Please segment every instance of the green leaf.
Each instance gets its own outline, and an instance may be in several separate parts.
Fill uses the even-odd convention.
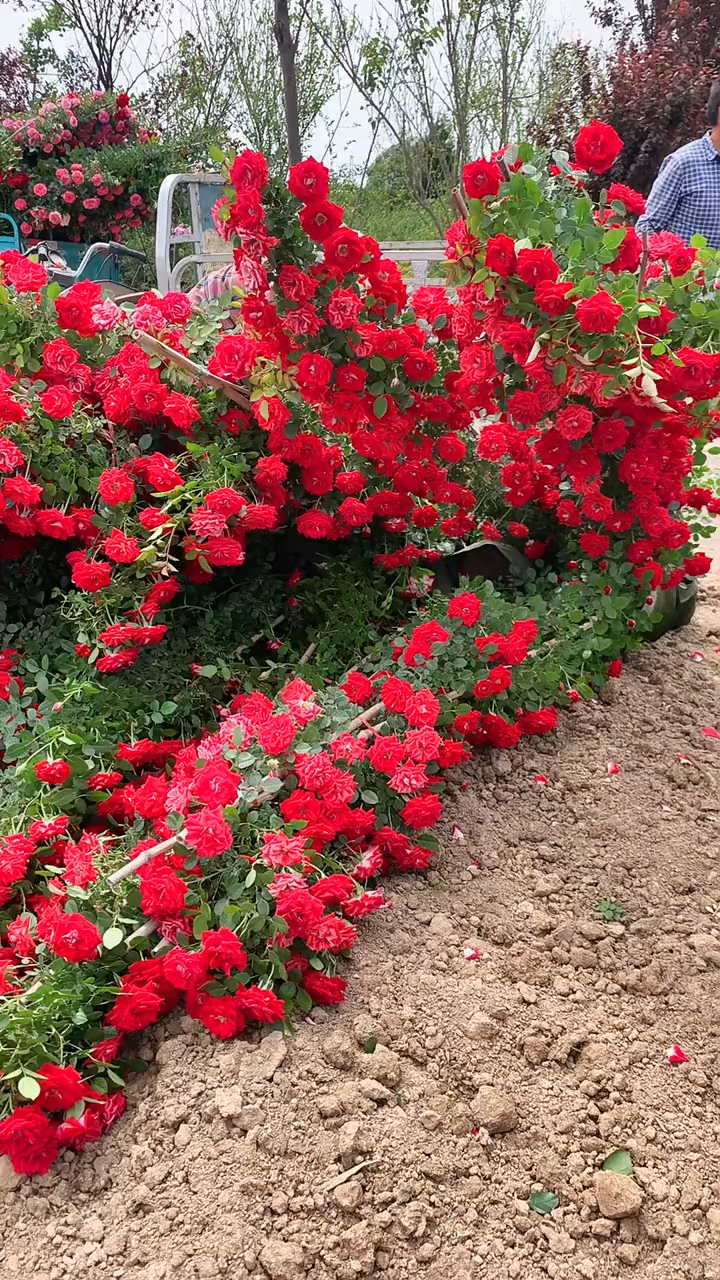
[[[438,332],[444,328],[448,323],[446,313],[440,313],[433,319],[432,327],[435,332]]]
[[[46,295],[49,300],[53,300],[59,296],[61,292],[61,287],[55,280],[47,286]]]
[[[308,993],[301,989],[297,991],[296,1000],[297,1005],[303,1012],[310,1012],[312,1008],[312,1000]]]
[[[41,1087],[37,1080],[28,1076],[24,1076],[19,1079],[17,1087],[21,1096],[31,1101],[37,1099],[41,1091]]]
[[[212,664],[208,664],[201,667],[198,672],[198,675],[208,678],[214,677],[217,673],[217,667]]]
[[[225,160],[225,156],[223,150],[219,146],[212,144],[214,145],[209,146],[208,151],[211,158],[216,164],[224,164]]]
[[[361,792],[361,798],[364,804],[373,806],[379,803],[379,796],[372,790],[365,790]]]
[[[378,1044],[378,1036],[372,1033],[365,1041],[362,1046],[362,1051],[367,1054],[373,1054]]]
[[[603,238],[603,247],[610,249],[617,249],[622,243],[627,233],[625,228],[612,228],[606,232]]]
[[[546,1215],[552,1212],[559,1204],[559,1198],[555,1193],[546,1191],[532,1193],[529,1197],[527,1202],[530,1209],[541,1215]]]
[[[373,403],[373,411],[376,418],[381,419],[385,416],[388,406],[387,398],[383,395],[381,395],[376,397]]]
[[[120,945],[124,939],[124,931],[118,927],[111,927],[105,931],[102,937],[103,948],[111,950]]]
[[[632,1176],[633,1172],[633,1163],[629,1152],[621,1149],[617,1149],[608,1156],[603,1163],[602,1169],[607,1171],[626,1176]]]

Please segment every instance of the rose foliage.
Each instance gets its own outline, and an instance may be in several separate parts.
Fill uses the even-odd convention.
[[[622,143],[610,127],[594,121],[578,135],[575,157],[536,155],[526,143],[465,167],[469,212],[447,234],[461,280],[455,298],[439,286],[419,288],[409,302],[401,275],[328,199],[328,171],[311,159],[292,169],[286,189],[270,184],[263,156],[246,152],[232,160],[216,218],[233,247],[241,286],[231,308],[194,318],[183,295],[145,296],[130,319],[86,283],[56,297],[37,266],[5,253],[0,298],[0,553],[9,573],[63,550],[57,577],[63,626],[74,628],[74,646],[56,671],[9,647],[0,656],[5,775],[13,782],[0,849],[0,1149],[22,1173],[43,1173],[64,1146],[77,1150],[98,1138],[124,1108],[124,1078],[137,1066],[132,1037],[178,1004],[220,1038],[344,998],[340,959],[355,945],[361,918],[388,905],[379,882],[387,871],[423,870],[433,854],[447,771],[465,760],[474,745],[503,749],[555,728],[556,714],[622,671],[622,655],[652,628],[654,593],[708,570],[696,540],[718,500],[692,473],[715,423],[713,403],[720,389],[718,266],[712,253],[665,236],[651,238],[647,255],[628,221],[635,193],[612,187],[593,205],[583,183],[612,164]],[[190,626],[193,593],[246,584],[250,564],[266,567],[279,547],[290,561],[289,590],[317,569],[318,555],[385,573],[405,621],[337,683],[306,662],[298,675],[271,662],[232,684],[228,703],[197,732],[167,733],[175,702],[160,708],[145,736],[119,729],[131,684],[144,670],[162,674],[177,623]],[[528,569],[522,584],[461,583],[448,597],[429,592],[434,564],[464,546],[501,540],[523,553]],[[90,730],[83,708],[99,696],[114,712]],[[173,350],[215,376],[194,376],[172,360]],[[489,476],[502,496],[489,518]]]

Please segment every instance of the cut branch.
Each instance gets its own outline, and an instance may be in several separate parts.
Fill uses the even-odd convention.
[[[164,841],[141,852],[132,860],[114,872],[108,877],[108,881],[111,885],[115,885],[135,872],[155,857],[170,850],[186,836],[186,829],[182,830]]]
[[[227,398],[238,404],[247,411],[251,411],[251,404],[246,395],[234,384],[208,371],[187,357],[177,352],[159,340],[139,330],[135,330],[133,334],[135,340],[146,352],[180,368],[195,380],[223,392]]]

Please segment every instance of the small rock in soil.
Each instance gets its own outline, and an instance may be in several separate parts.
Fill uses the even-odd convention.
[[[594,1184],[599,1208],[603,1217],[613,1220],[634,1217],[638,1215],[642,1207],[644,1197],[642,1191],[632,1177],[618,1174],[605,1169],[595,1173]]]

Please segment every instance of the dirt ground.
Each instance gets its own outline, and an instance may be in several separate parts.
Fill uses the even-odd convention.
[[[391,882],[392,909],[369,922],[350,966],[347,1002],[337,1010],[314,1012],[287,1042],[277,1031],[258,1042],[218,1043],[185,1016],[167,1020],[141,1050],[153,1065],[131,1085],[129,1110],[105,1141],[77,1156],[67,1153],[50,1175],[22,1182],[0,1168],[0,1277],[4,1280],[183,1280],[352,1280],[365,1275],[432,1280],[607,1280],[627,1274],[646,1280],[720,1280],[720,742],[703,736],[701,726],[720,726],[720,576],[715,577],[690,628],[644,651],[596,703],[566,714],[553,741],[534,740],[518,751],[480,756],[458,781],[444,827],[443,849],[430,873]],[[631,1153],[635,1175],[599,1189],[595,1174],[616,1147]],[[544,1217],[528,1209],[528,1196],[539,1190],[556,1192],[559,1207]],[[622,920],[606,922],[596,908],[601,899],[623,907]],[[691,1058],[688,1065],[669,1066],[665,1052],[677,1041]]]

